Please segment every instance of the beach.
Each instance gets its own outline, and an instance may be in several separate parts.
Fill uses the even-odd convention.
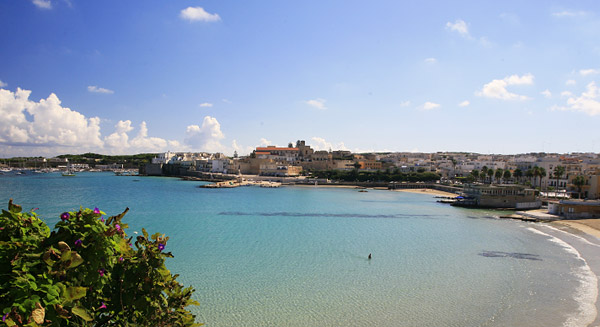
[[[436,196],[450,197],[454,198],[458,195],[453,193],[433,189],[423,188],[421,189],[395,189],[392,191],[399,192],[415,193],[422,194],[428,194]]]
[[[593,236],[600,239],[600,219],[580,219],[578,220],[563,220],[552,222],[552,224],[562,225],[563,226],[567,226],[571,228]]]

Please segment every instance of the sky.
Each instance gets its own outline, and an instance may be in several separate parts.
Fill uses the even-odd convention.
[[[229,1],[161,0],[128,1],[106,0],[1,0],[0,6],[0,157],[53,155],[92,152],[104,154],[128,154],[171,151],[202,151],[246,155],[258,146],[284,146],[302,139],[317,150],[349,150],[355,152],[419,152],[460,151],[490,154],[600,152],[600,3],[596,1],[410,1],[384,0]]]

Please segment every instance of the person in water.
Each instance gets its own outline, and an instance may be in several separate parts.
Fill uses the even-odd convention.
[[[368,256],[368,258],[369,260],[373,258],[372,257],[371,252]]]

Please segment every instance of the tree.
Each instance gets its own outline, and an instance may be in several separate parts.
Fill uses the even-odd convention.
[[[534,171],[533,169],[528,169],[525,173],[525,175],[528,179],[529,177],[529,182],[533,184],[533,182],[532,181],[535,176]]]
[[[470,174],[473,178],[475,180],[477,180],[480,174],[479,170],[475,169],[471,171]]]
[[[512,176],[511,172],[509,171],[511,170],[506,169],[503,174],[503,177],[505,181],[510,179]]]
[[[540,190],[542,187],[542,182],[543,178],[545,178],[547,174],[546,170],[544,169],[546,168],[540,167],[539,167],[538,171],[540,179]]]
[[[521,169],[518,168],[514,170],[513,176],[518,180],[516,181],[520,181],[520,180],[523,175],[523,173]]]
[[[490,184],[492,183],[492,178],[494,175],[494,170],[492,169],[488,169],[487,172],[487,174],[489,178]]]
[[[119,215],[104,219],[104,213],[97,208],[63,213],[52,232],[42,219],[38,218],[35,212],[23,212],[21,207],[12,203],[12,198],[8,206],[0,215],[0,290],[0,309],[3,315],[2,322],[8,326],[45,326],[50,327],[69,326],[197,326],[195,318],[185,307],[198,304],[191,297],[194,290],[190,287],[184,288],[164,265],[165,259],[174,256],[169,252],[164,252],[169,238],[157,233],[149,237],[144,228],[132,245],[132,237],[127,237],[125,230],[128,226],[121,221],[128,209]]]
[[[500,180],[502,177],[504,173],[504,170],[499,168],[495,171],[495,175],[494,176],[496,181]]]
[[[481,171],[480,175],[482,178],[482,182],[485,182],[485,177],[486,179],[488,169],[487,166],[483,166],[481,169]]]
[[[582,175],[577,175],[573,180],[573,184],[577,187],[578,191],[578,198],[581,199],[582,187],[586,184],[586,180],[584,176]]]
[[[556,186],[555,184],[556,190],[559,190],[559,179],[564,175],[565,171],[565,167],[561,166],[556,166],[554,169],[553,173],[556,180]]]

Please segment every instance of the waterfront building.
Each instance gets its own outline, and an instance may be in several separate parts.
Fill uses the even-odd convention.
[[[577,219],[600,218],[600,201],[598,200],[593,201],[579,200],[562,200],[558,202],[550,202],[548,205],[548,213],[558,215],[565,218],[570,219]]]
[[[453,205],[470,207],[491,208],[532,209],[541,207],[541,202],[536,199],[535,190],[519,185],[492,185],[466,184],[463,189],[463,193]]]
[[[269,176],[289,177],[290,176],[299,176],[302,171],[302,166],[284,165],[276,163],[264,163],[260,165],[260,175]]]
[[[269,147],[257,147],[255,151],[256,158],[267,159],[272,159],[278,161],[286,161],[291,163],[297,161],[299,157],[299,148],[290,147],[284,148],[286,147],[267,146]]]

